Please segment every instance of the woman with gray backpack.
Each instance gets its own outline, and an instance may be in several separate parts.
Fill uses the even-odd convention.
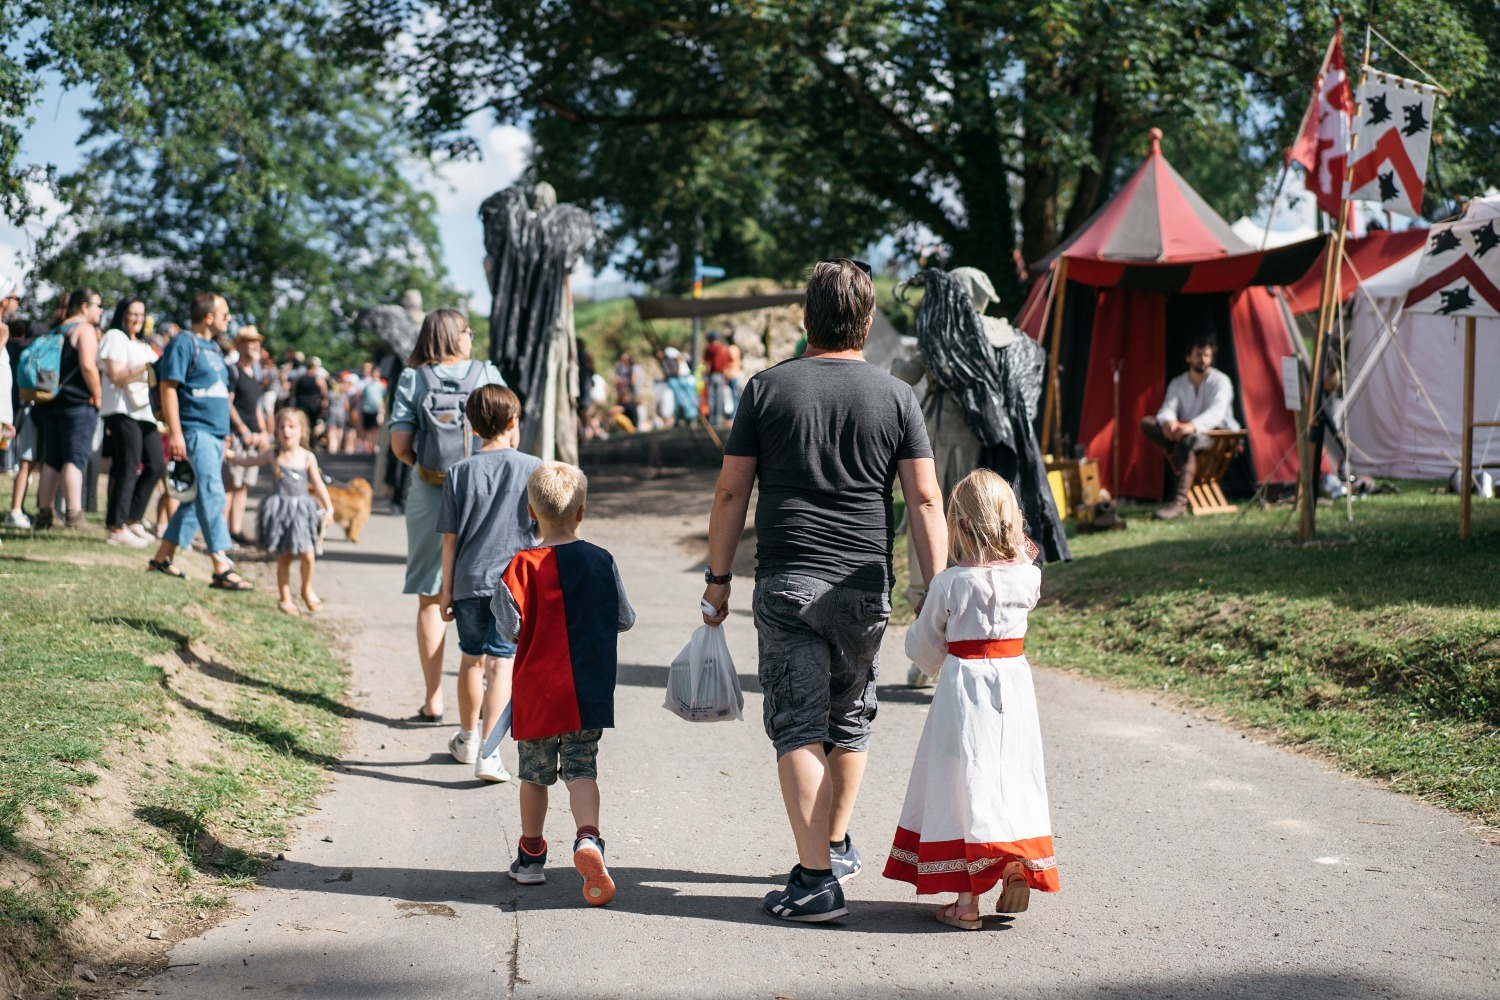
[[[391,448],[396,458],[413,469],[405,505],[408,555],[404,593],[418,595],[417,644],[425,685],[425,699],[412,720],[435,724],[443,720],[442,672],[446,626],[442,616],[442,536],[435,531],[446,473],[451,466],[480,447],[464,409],[469,395],[483,384],[506,384],[493,363],[470,359],[473,335],[466,316],[456,309],[438,309],[426,314],[413,350],[398,381],[390,408]]]

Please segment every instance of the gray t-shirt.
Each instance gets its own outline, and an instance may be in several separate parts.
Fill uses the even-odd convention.
[[[892,585],[891,552],[895,525],[892,492],[900,461],[933,456],[918,403],[910,386],[863,360],[800,357],[785,361],[752,377],[744,391],[725,450],[727,455],[757,458],[759,493],[755,522],[757,534],[757,580],[779,572],[799,572],[834,584],[875,592],[888,591]]]
[[[458,535],[451,595],[456,600],[493,595],[514,553],[537,544],[527,506],[527,478],[542,462],[538,458],[509,448],[480,452],[451,466],[443,483],[443,495],[436,523],[436,532]]]

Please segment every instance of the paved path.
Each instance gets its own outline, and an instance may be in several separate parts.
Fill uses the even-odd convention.
[[[605,834],[620,896],[608,909],[585,908],[566,850],[572,828],[564,813],[549,826],[559,857],[546,887],[517,887],[504,876],[518,833],[515,785],[482,786],[445,754],[449,729],[410,728],[389,720],[413,713],[421,696],[411,634],[414,601],[399,596],[404,547],[401,521],[377,516],[359,547],[334,542],[318,573],[329,610],[351,629],[357,710],[344,771],[261,888],[234,897],[244,915],[174,949],[171,970],[144,985],[163,996],[206,1000],[267,994],[307,998],[504,998],[705,997],[728,998],[1060,997],[1491,998],[1500,996],[1500,849],[1483,845],[1461,819],[1330,771],[1213,723],[1061,673],[1037,672],[1063,893],[1034,897],[1030,913],[969,936],[938,926],[904,886],[879,876],[926,710],[926,694],[884,686],[877,738],[853,830],[868,868],[849,886],[850,917],[837,926],[787,926],[762,917],[757,901],[791,866],[792,850],[759,717],[747,586],[736,590],[729,637],[747,687],[746,724],[690,726],[660,709],[665,667],[696,623],[709,479],[700,474],[646,484],[599,474],[585,535],[615,551],[640,622],[622,638],[618,726],[601,749]],[[887,639],[887,676],[899,681],[905,667],[897,633]]]

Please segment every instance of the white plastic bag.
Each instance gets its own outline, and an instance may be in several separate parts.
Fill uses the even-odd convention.
[[[697,722],[743,721],[744,698],[729,651],[722,626],[703,625],[695,630],[689,642],[672,662],[669,673],[664,707],[685,720]]]

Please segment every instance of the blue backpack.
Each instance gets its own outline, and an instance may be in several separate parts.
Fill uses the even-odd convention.
[[[34,340],[20,353],[17,383],[21,400],[28,403],[46,403],[55,399],[60,388],[60,372],[64,339],[68,330],[77,324],[73,323],[53,328]]]

